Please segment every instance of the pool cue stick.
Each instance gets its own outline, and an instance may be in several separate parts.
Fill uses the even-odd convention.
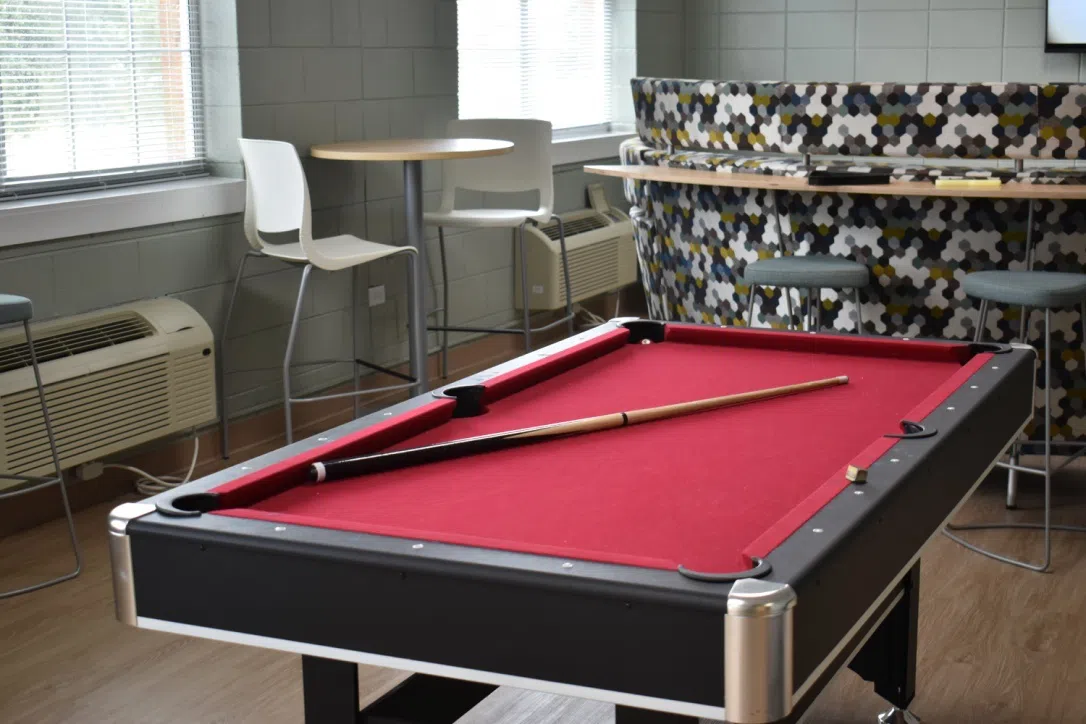
[[[309,482],[320,483],[407,467],[509,448],[555,438],[589,433],[655,421],[842,385],[848,382],[847,375],[784,386],[629,411],[613,413],[445,442],[418,448],[312,463],[307,474]]]

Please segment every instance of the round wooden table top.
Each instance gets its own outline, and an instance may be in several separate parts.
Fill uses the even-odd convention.
[[[359,161],[419,161],[476,158],[500,155],[510,152],[515,144],[504,140],[470,138],[418,139],[394,139],[346,142],[314,145],[309,151],[313,157],[334,160]]]

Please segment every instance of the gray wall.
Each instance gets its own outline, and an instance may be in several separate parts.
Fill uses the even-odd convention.
[[[213,39],[205,80],[214,100],[209,119],[210,143],[218,169],[229,174],[237,172],[238,112],[234,100],[240,88],[240,128],[248,136],[290,140],[304,153],[312,143],[441,133],[446,121],[456,116],[456,0],[237,0],[236,33],[221,9],[228,0],[209,0],[217,11],[204,36]],[[173,295],[193,305],[218,332],[236,264],[247,247],[238,216],[205,220],[0,249],[0,290],[32,297],[39,318],[73,314],[147,297]],[[397,164],[351,164],[306,159],[317,235],[349,233],[379,241],[401,242],[404,235],[401,167]],[[510,234],[500,231],[475,231],[448,236],[452,322],[491,325],[513,319]],[[233,369],[275,367],[282,354],[300,272],[266,259],[250,263],[227,345]],[[364,267],[359,274],[358,329],[361,355],[383,364],[406,360],[406,282],[403,261],[393,260]],[[304,304],[297,358],[322,359],[350,354],[351,273],[314,274]],[[620,0],[624,23],[657,29],[636,35],[639,73],[676,76],[681,69],[682,2],[673,0]],[[280,400],[277,371],[273,370],[229,374],[227,388],[233,412],[248,411]],[[586,183],[599,180],[585,175],[578,165],[555,170],[557,209],[583,208]],[[302,389],[318,389],[350,378],[348,366],[332,365],[298,371],[296,382]],[[426,201],[433,207],[441,184],[437,164],[425,168]],[[365,306],[365,287],[384,283],[389,301],[370,310]],[[606,184],[611,198],[621,204],[621,188],[613,181]],[[510,201],[490,196],[475,201],[499,206]],[[555,102],[577,102],[575,94]],[[231,72],[234,55],[241,73]]]
[[[807,81],[1067,81],[1086,80],[1086,66],[1077,54],[1044,54],[1044,0],[686,0],[684,75],[702,78]]]

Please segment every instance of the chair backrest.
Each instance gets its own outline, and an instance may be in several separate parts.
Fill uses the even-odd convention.
[[[445,212],[454,209],[456,189],[490,192],[520,192],[538,190],[540,197],[539,216],[550,216],[554,207],[553,173],[551,155],[552,127],[549,121],[526,119],[457,119],[449,122],[446,129],[448,137],[483,138],[506,140],[514,143],[513,151],[499,156],[443,162],[443,192],[441,208]]]
[[[296,231],[303,250],[308,257],[312,240],[310,199],[303,168],[294,146],[288,142],[239,138],[239,142],[247,179],[247,195],[244,220],[246,238],[254,249],[261,250],[268,245],[260,233],[279,233]]]

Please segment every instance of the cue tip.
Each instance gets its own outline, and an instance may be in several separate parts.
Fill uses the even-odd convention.
[[[326,478],[326,469],[324,464],[320,462],[315,462],[311,465],[310,472],[310,480],[313,482],[324,482]]]
[[[838,376],[837,379],[841,384],[847,384],[849,381],[849,377],[845,375],[841,375],[843,376]]]

